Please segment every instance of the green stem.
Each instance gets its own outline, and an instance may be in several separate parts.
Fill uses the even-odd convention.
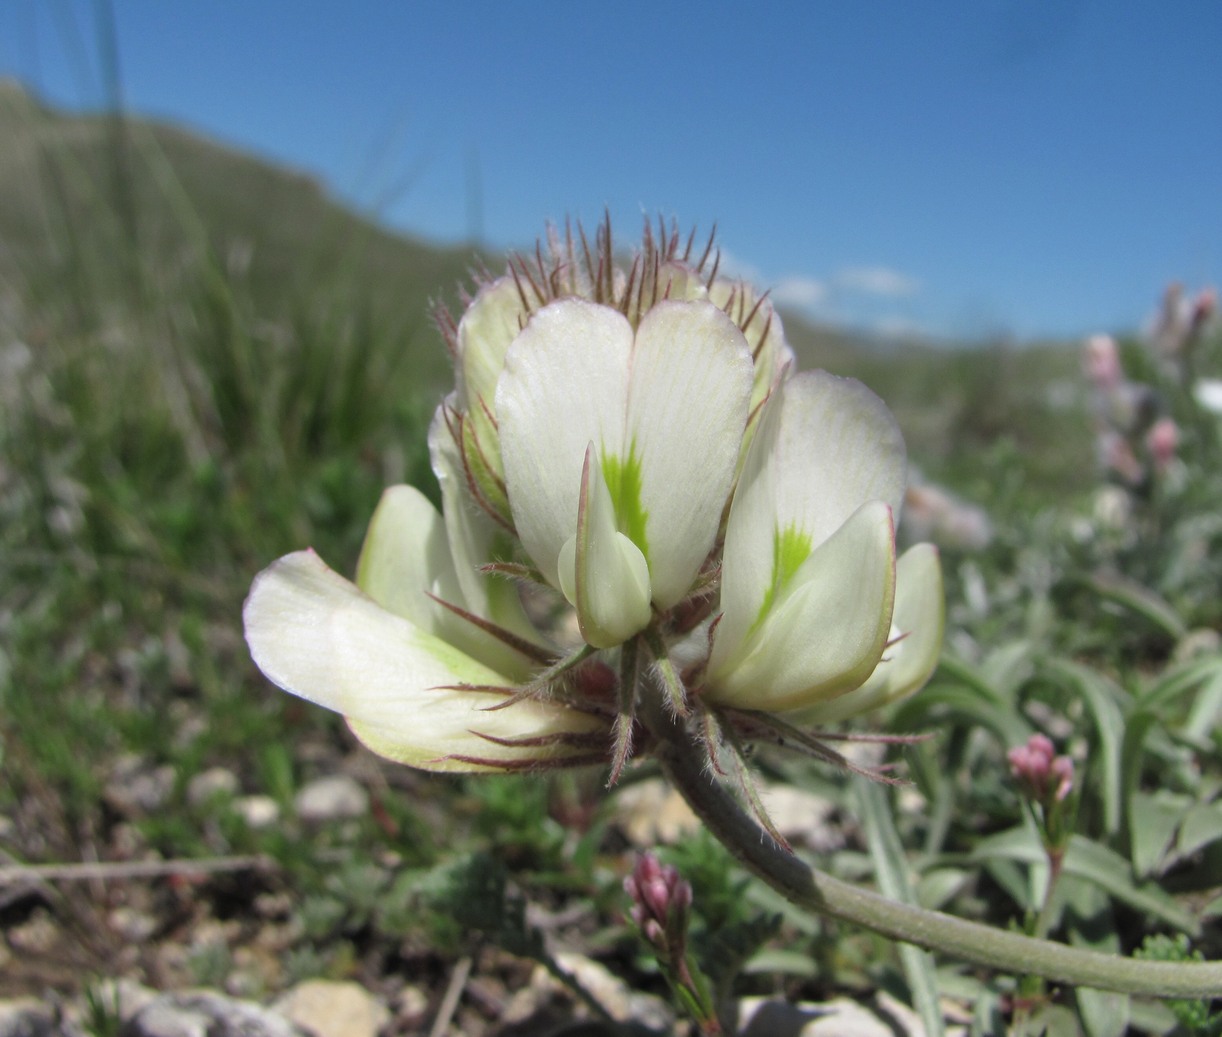
[[[1064,856],[1064,849],[1048,850],[1048,858],[1049,874],[1044,899],[1032,930],[1031,935],[1041,940],[1046,938],[1050,929],[1054,910],[1054,899],[1056,890],[1062,871]]]
[[[1042,827],[1049,872],[1044,898],[1039,913],[1030,925],[1029,935],[1037,939],[1045,940],[1050,930],[1054,911],[1054,900],[1063,865],[1065,848],[1050,846],[1047,828]],[[1025,1037],[1030,1031],[1033,1006],[1045,996],[1045,984],[1042,977],[1028,973],[1019,977],[1019,996],[1016,1000],[1011,1026],[1012,1032],[1020,1037]],[[1034,808],[1029,801],[1027,806],[1034,816]],[[1040,827],[1040,820],[1037,816],[1035,823]]]
[[[883,935],[954,957],[1014,974],[1033,974],[1063,984],[1166,998],[1190,998],[1222,995],[1222,962],[1161,962],[1132,959],[1081,949],[994,928],[941,913],[893,901],[827,875],[777,847],[737,803],[732,794],[707,773],[701,746],[648,689],[642,700],[642,718],[656,740],[656,755],[666,774],[716,838],[749,870],[798,907],[868,928]]]

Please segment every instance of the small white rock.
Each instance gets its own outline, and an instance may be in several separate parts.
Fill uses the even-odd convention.
[[[309,782],[299,790],[294,802],[296,812],[302,821],[316,823],[361,817],[367,813],[369,805],[368,792],[354,779],[345,775],[333,775]]]
[[[146,759],[134,754],[129,754],[117,759],[105,788],[106,798],[113,807],[125,816],[140,816],[155,812],[167,802],[173,790],[176,777],[175,769],[168,765],[152,767]]]
[[[142,943],[150,938],[157,929],[158,924],[156,919],[148,913],[129,906],[118,906],[109,913],[108,920],[111,928],[129,944]]]
[[[555,956],[556,965],[571,976],[618,1022],[637,1022],[658,1032],[673,1032],[675,1022],[674,1013],[667,1001],[654,995],[633,989],[599,962],[580,954],[569,952],[558,952]],[[538,994],[566,993],[565,988],[540,964],[533,972],[530,985]]]
[[[277,823],[280,818],[280,809],[276,800],[267,795],[249,795],[240,797],[233,801],[232,808],[245,822],[252,829],[265,829]]]
[[[156,991],[128,978],[102,980],[92,987],[91,996],[105,1011],[115,1011],[120,1021],[126,1021],[159,996]]]
[[[760,788],[760,795],[766,811],[779,832],[790,841],[804,845],[821,852],[832,852],[844,847],[844,832],[829,822],[836,805],[830,800],[794,786],[778,783],[770,783]]]
[[[190,804],[197,807],[205,805],[216,796],[232,796],[237,792],[240,786],[237,776],[231,771],[222,767],[212,767],[193,776],[187,785],[187,799]]]
[[[318,980],[309,980],[297,985],[274,1002],[273,1009],[298,1026],[311,1031],[319,1037],[375,1037],[391,1018],[386,1005],[356,983]]]
[[[617,822],[633,846],[650,847],[659,844],[674,844],[699,829],[702,824],[682,797],[666,782],[659,778],[642,781],[625,788],[614,797],[613,805]]]
[[[205,990],[201,991],[164,994],[143,1006],[123,1027],[123,1033],[129,1037],[304,1037],[307,1032],[277,1013],[252,1002],[241,1000]]]
[[[889,1021],[868,1007],[845,998],[839,998],[828,1002],[795,1004],[764,998],[745,998],[740,1004],[740,1037],[769,1037],[782,1033],[798,1037],[895,1037],[896,1031]],[[926,1037],[918,1021],[914,1026],[910,1017],[898,1021],[907,1037]]]

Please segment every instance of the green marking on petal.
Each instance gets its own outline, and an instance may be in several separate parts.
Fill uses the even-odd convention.
[[[472,417],[462,422],[461,433],[461,448],[465,464],[475,485],[484,502],[506,521],[510,520],[511,511],[503,480],[503,475],[499,470],[502,464],[500,453],[499,441],[494,434],[480,435]]]
[[[650,582],[648,566],[643,553],[627,536],[617,530],[613,503],[606,483],[602,476],[593,443],[587,449],[583,469],[576,535],[562,547],[557,564],[563,590],[575,606],[582,635],[588,644],[601,648],[616,647],[644,627],[650,619]],[[567,574],[571,564],[573,574],[570,588]]]
[[[768,613],[776,600],[811,553],[812,547],[812,539],[809,533],[792,524],[782,530],[778,529],[774,535],[772,580],[755,621],[757,625]]]
[[[520,599],[517,586],[514,581],[492,575],[485,577],[489,618],[498,621],[520,609]],[[489,562],[511,562],[515,560],[515,539],[506,531],[499,529],[493,534],[488,546]]]
[[[627,461],[613,454],[604,453],[601,459],[603,476],[608,488],[614,506],[617,528],[633,542],[648,560],[647,525],[648,513],[642,506],[642,475],[641,462],[634,440],[629,446]]]

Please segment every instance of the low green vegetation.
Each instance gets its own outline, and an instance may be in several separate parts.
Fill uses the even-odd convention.
[[[556,948],[579,948],[640,988],[664,995],[666,986],[629,922],[621,883],[640,847],[619,800],[651,784],[645,762],[610,796],[596,772],[544,778],[445,778],[389,767],[359,750],[339,719],[272,690],[246,656],[239,616],[251,576],[280,554],[310,544],[338,569],[350,570],[382,487],[405,480],[434,493],[425,444],[426,425],[451,376],[428,300],[454,301],[475,253],[437,250],[389,234],[332,204],[315,183],[164,126],[50,112],[8,86],[0,95],[0,590],[0,866],[193,859],[216,866],[199,874],[38,882],[0,903],[10,958],[0,970],[0,995],[71,989],[118,968],[151,983],[206,982],[261,995],[307,975],[350,976],[390,991],[406,974],[442,989],[456,959],[469,957],[511,989],[534,962],[568,980]],[[786,319],[799,360],[862,378],[894,407],[922,472],[988,512],[990,542],[944,548],[949,613],[945,658],[929,688],[870,727],[935,736],[896,755],[911,785],[862,792],[857,779],[768,752],[757,759],[765,779],[818,797],[820,822],[792,840],[823,869],[1002,927],[1043,926],[1054,938],[1129,954],[1222,957],[1222,650],[1222,482],[1217,421],[1130,342],[1125,365],[1158,387],[1183,432],[1173,474],[1126,496],[1125,514],[1102,507],[1090,408],[1075,345],[957,348],[859,342]],[[692,950],[719,993],[870,997],[881,990],[913,1003],[923,982],[965,1005],[971,1033],[998,1033],[1003,1017],[1047,1034],[1219,1033],[1209,1004],[1161,1005],[1091,992],[1058,991],[948,961],[915,962],[878,937],[802,915],[744,876],[712,839],[698,833],[659,852],[694,886]],[[1072,832],[1052,900],[1040,820],[1009,773],[1005,754],[1041,731],[1074,761]],[[313,823],[299,817],[294,798],[314,778],[339,771],[356,778],[369,797],[361,811]],[[877,864],[881,844],[902,847],[905,874],[888,875]],[[41,952],[20,950],[38,917],[53,923]],[[1218,341],[1204,342],[1198,370],[1221,373]],[[219,767],[235,778],[204,794],[199,777]]]

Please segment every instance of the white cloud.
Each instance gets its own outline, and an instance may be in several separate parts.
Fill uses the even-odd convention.
[[[717,244],[716,248],[720,258],[718,266],[719,276],[743,281],[758,287],[766,285],[758,268],[743,261],[736,255],[724,247]],[[698,255],[699,249],[693,249]]]
[[[721,276],[743,279],[759,288],[770,288],[770,298],[778,306],[802,313],[806,317],[822,323],[854,329],[884,338],[922,337],[929,332],[912,310],[923,288],[917,278],[882,264],[845,265],[824,276],[792,271],[775,279],[763,276],[758,268],[723,248],[719,270]]]
[[[872,323],[868,328],[872,333],[882,338],[899,340],[924,338],[929,337],[929,332],[920,322],[906,318],[897,316],[882,318]]]
[[[892,298],[913,296],[918,292],[920,285],[916,279],[893,269],[881,266],[844,267],[834,275],[833,282],[837,289],[851,291],[869,295]]]
[[[773,287],[771,298],[777,305],[798,308],[816,308],[827,300],[828,290],[826,283],[818,279],[805,276],[792,275],[783,278]]]

